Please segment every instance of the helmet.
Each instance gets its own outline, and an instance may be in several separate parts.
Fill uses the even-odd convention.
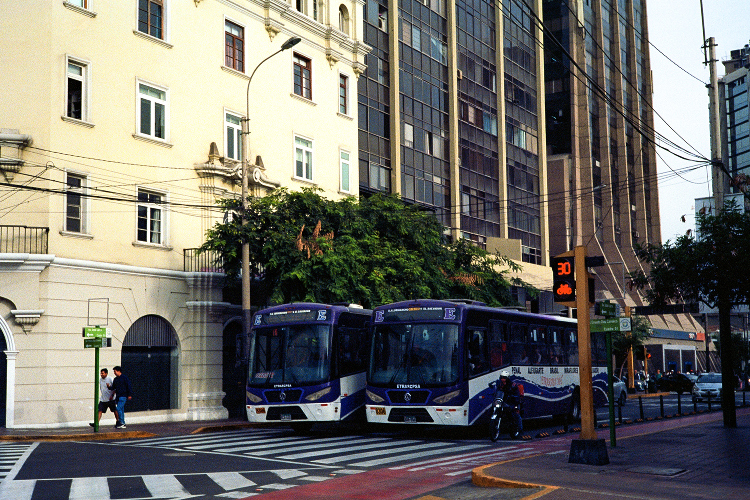
[[[508,378],[510,377],[510,373],[509,370],[506,369],[501,371],[499,377],[502,378]]]

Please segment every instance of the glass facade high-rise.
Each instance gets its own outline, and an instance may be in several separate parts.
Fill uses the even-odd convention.
[[[740,68],[721,78],[720,93],[720,99],[724,105],[720,106],[723,125],[721,129],[725,131],[725,138],[722,142],[723,150],[723,160],[733,178],[741,174],[750,177],[750,110],[748,96],[748,81],[750,77],[750,62],[747,67]],[[731,188],[733,193],[741,192],[740,186],[736,185]]]
[[[358,80],[360,185],[361,193],[396,192],[407,202],[418,204],[434,211],[453,238],[466,238],[490,250],[501,248],[515,260],[545,266],[549,254],[545,203],[546,177],[544,138],[540,116],[543,112],[541,28],[535,17],[541,13],[541,0],[390,0],[366,0],[364,41],[373,48],[366,61],[367,69]]]
[[[603,255],[610,264],[597,269],[598,298],[623,299],[623,306],[643,305],[642,297],[625,287],[624,275],[640,266],[633,251],[634,245],[660,242],[660,231],[647,21],[645,0],[584,0],[578,3],[565,0],[543,0],[544,22],[549,34],[559,41],[560,46],[545,38],[546,112],[549,184],[550,248],[552,254],[558,254],[585,244],[589,255]]]

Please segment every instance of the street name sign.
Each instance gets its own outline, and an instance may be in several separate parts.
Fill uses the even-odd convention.
[[[112,335],[108,335],[108,327],[83,327],[83,336],[89,338],[101,338],[110,336]]]
[[[85,337],[84,340],[84,348],[98,348],[107,347],[107,337]]]

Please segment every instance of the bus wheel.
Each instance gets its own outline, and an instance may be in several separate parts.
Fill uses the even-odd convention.
[[[297,424],[292,424],[292,429],[295,433],[303,435],[305,434],[309,434],[312,428],[312,424],[310,423],[301,423]]]
[[[575,422],[579,421],[581,417],[580,398],[580,394],[577,390],[573,395],[571,399],[571,403],[569,412],[568,416],[570,422]]]

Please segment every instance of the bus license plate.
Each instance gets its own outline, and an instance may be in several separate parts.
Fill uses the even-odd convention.
[[[416,416],[404,416],[404,422],[407,423],[416,423]]]
[[[281,421],[291,421],[292,419],[291,414],[281,414],[281,418],[280,416]]]

